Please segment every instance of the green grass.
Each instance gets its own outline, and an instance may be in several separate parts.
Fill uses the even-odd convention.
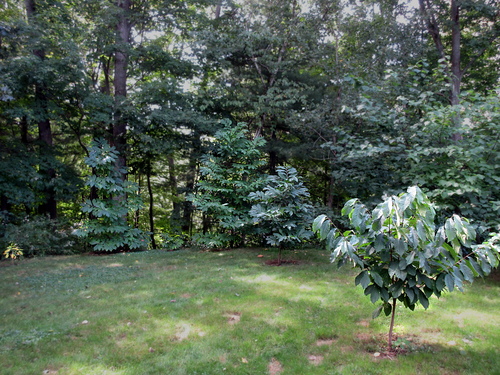
[[[265,261],[276,257],[276,253],[255,249],[240,249],[226,252],[212,253],[189,250],[174,252],[153,251],[105,256],[67,256],[24,260],[14,265],[6,261],[0,264],[1,301],[0,310],[0,338],[1,374],[115,374],[125,375],[160,374],[301,374],[500,374],[500,282],[497,275],[467,287],[465,293],[456,292],[431,301],[431,307],[426,311],[420,308],[413,312],[398,307],[396,321],[397,343],[407,350],[406,354],[391,358],[377,357],[373,353],[383,353],[388,326],[388,317],[370,318],[375,307],[353,282],[355,273],[347,268],[338,270],[330,264],[326,253],[315,250],[284,254],[298,260],[299,264],[277,267],[264,265]]]

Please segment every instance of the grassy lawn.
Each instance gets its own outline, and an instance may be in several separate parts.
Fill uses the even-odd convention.
[[[498,273],[467,287],[465,293],[455,292],[433,300],[429,309],[418,308],[413,312],[399,307],[396,318],[397,342],[407,353],[387,358],[383,354],[389,320],[385,317],[370,319],[375,307],[354,284],[353,271],[346,269],[338,270],[330,264],[328,254],[317,250],[284,253],[286,258],[299,260],[297,264],[276,267],[264,265],[264,261],[276,258],[276,253],[260,249],[241,249],[216,253],[187,250],[175,252],[154,251],[104,256],[74,256],[23,260],[16,265],[6,262],[0,263],[0,338],[1,374],[115,374],[125,375],[160,374],[306,374],[500,374],[500,279]]]

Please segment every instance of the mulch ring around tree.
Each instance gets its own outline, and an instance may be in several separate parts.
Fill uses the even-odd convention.
[[[430,344],[419,341],[417,337],[406,337],[394,336],[393,341],[393,348],[388,348],[387,344],[381,344],[387,340],[387,336],[382,334],[375,337],[364,334],[358,334],[357,339],[362,343],[367,344],[367,352],[372,355],[374,360],[385,359],[393,360],[397,357],[417,352],[433,352],[435,351]],[[373,346],[379,346],[376,348]]]

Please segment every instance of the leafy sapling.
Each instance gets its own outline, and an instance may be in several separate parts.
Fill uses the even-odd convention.
[[[210,152],[201,157],[200,173],[201,177],[197,184],[195,193],[187,197],[198,210],[202,212],[207,220],[207,232],[197,238],[196,243],[202,247],[215,248],[221,248],[241,245],[244,241],[246,235],[253,234],[252,220],[248,213],[252,204],[249,200],[249,193],[261,189],[265,181],[265,176],[259,172],[265,164],[262,149],[265,143],[264,138],[258,137],[253,139],[249,137],[246,124],[242,123],[234,124],[229,120],[222,120],[221,129],[215,133]]]
[[[254,204],[250,211],[250,215],[253,219],[254,224],[263,232],[267,243],[272,246],[278,247],[279,251],[278,260],[278,265],[281,265],[281,255],[284,248],[293,244],[300,243],[311,236],[310,225],[312,205],[309,202],[310,195],[307,189],[300,180],[297,170],[292,167],[278,167],[276,175],[267,176],[267,184],[262,191],[253,192],[249,194],[249,198]]]
[[[362,286],[365,295],[369,295],[372,303],[383,302],[373,313],[374,319],[383,310],[387,316],[391,315],[391,319],[388,337],[388,348],[392,349],[392,337],[397,300],[412,311],[418,302],[427,310],[432,294],[439,298],[444,291],[463,290],[464,282],[472,282],[474,277],[488,275],[499,263],[499,248],[494,238],[482,244],[473,244],[477,234],[467,220],[455,215],[446,220],[444,226],[436,227],[434,223],[436,213],[427,196],[417,187],[413,185],[405,193],[387,198],[370,212],[358,199],[348,200],[342,210],[342,215],[347,215],[353,229],[341,232],[326,215],[320,215],[313,221],[313,230],[326,244],[327,249],[332,251],[331,260],[341,266],[347,263],[351,263],[362,271],[355,277],[355,284]]]
[[[118,152],[103,139],[92,142],[89,155],[85,160],[88,166],[95,172],[87,178],[86,185],[95,191],[94,196],[82,203],[82,211],[89,214],[89,218],[84,223],[81,229],[77,230],[78,235],[84,238],[98,251],[113,251],[121,249],[137,249],[147,247],[147,233],[138,228],[131,227],[127,221],[127,215],[143,207],[143,203],[138,191],[138,186],[130,181],[122,180],[123,171],[117,168],[115,163],[118,157]]]

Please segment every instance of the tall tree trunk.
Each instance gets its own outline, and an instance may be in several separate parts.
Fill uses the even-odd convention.
[[[197,160],[195,155],[193,151],[190,156],[188,168],[186,175],[186,192],[188,193],[193,192],[195,185],[196,174],[197,164]],[[182,232],[191,234],[193,214],[193,204],[189,201],[185,200],[183,209]],[[196,150],[196,146],[195,144],[193,150]]]
[[[28,117],[24,116],[20,119],[20,124],[19,122],[20,127],[21,139],[21,143],[25,146],[29,145],[28,144],[29,139],[28,138],[28,123],[27,118]]]
[[[215,13],[215,17],[213,18],[218,19],[220,17],[222,5],[223,0],[219,0],[219,1],[216,6]]]
[[[116,26],[116,34],[114,60],[114,75],[113,79],[114,91],[114,120],[111,131],[112,135],[110,143],[116,148],[119,153],[115,163],[115,167],[118,172],[122,180],[126,180],[127,176],[126,168],[127,164],[127,145],[126,141],[127,121],[123,114],[123,109],[127,95],[127,77],[128,61],[131,33],[130,11],[131,5],[131,0],[116,0],[116,5],[119,9],[118,20]],[[127,198],[124,193],[112,198],[119,202],[124,202]],[[126,213],[123,217],[123,222],[127,221]]]
[[[150,233],[152,248],[156,249],[157,247],[155,239],[155,235],[154,214],[154,199],[151,180],[152,169],[151,162],[150,158],[148,158],[148,164],[146,170],[147,185],[149,201],[149,221]]]
[[[333,193],[335,185],[335,179],[333,175],[333,171],[332,168],[328,168],[330,169],[327,169],[327,174],[329,171],[329,176],[326,189],[327,193],[326,200],[326,205],[329,209],[333,209],[333,203],[334,197]]]
[[[169,187],[171,192],[172,198],[172,210],[170,218],[170,225],[173,230],[176,231],[181,228],[180,222],[181,220],[181,203],[179,197],[178,183],[177,183],[175,163],[173,156],[168,156],[169,176]]]
[[[272,129],[271,138],[272,142],[275,143],[271,146],[271,150],[269,152],[269,174],[272,174],[270,175],[276,174],[276,169],[278,165],[278,155],[276,149],[277,134],[275,129]]]
[[[38,131],[39,140],[42,144],[42,148],[41,152],[51,153],[53,146],[53,138],[50,120],[48,114],[48,105],[47,90],[46,86],[43,82],[39,83],[35,83],[35,103],[39,110]],[[39,213],[47,215],[52,219],[57,219],[57,203],[54,189],[50,186],[52,181],[56,176],[55,170],[49,167],[40,169],[40,173],[45,176],[48,187],[44,188],[43,192],[45,196],[45,201],[39,208]],[[36,22],[34,18],[37,13],[36,0],[25,0],[25,7],[28,20],[31,24]],[[32,52],[42,63],[46,58],[44,49],[36,49]]]
[[[0,197],[0,211],[10,211],[12,206],[9,202],[6,196],[2,195]]]
[[[459,6],[456,0],[451,0],[450,14],[452,29],[452,39],[451,62],[452,86],[451,97],[451,101],[450,99],[452,105],[459,105],[460,88],[462,79],[462,73],[460,65],[461,61],[461,53],[460,49],[461,37],[460,23]]]
[[[120,12],[116,29],[116,49],[114,59],[114,83],[115,115],[112,133],[112,142],[120,154],[116,163],[116,168],[123,169],[126,167],[126,138],[127,122],[123,115],[123,107],[127,94],[127,73],[130,42],[131,27],[130,16],[131,0],[117,0],[116,5],[120,8]],[[124,171],[121,178],[125,179],[125,173]]]
[[[451,63],[452,84],[450,101],[452,106],[460,105],[460,91],[463,73],[460,66],[461,60],[461,40],[460,19],[459,6],[456,0],[451,0],[450,16],[452,27],[452,40]],[[456,130],[460,127],[461,123],[460,114],[456,113],[453,118],[453,124]],[[453,133],[452,138],[455,141],[460,141],[463,137],[458,131]]]
[[[450,65],[448,68],[448,72],[451,76],[450,104],[453,106],[460,104],[460,93],[463,74],[464,73],[461,69],[461,40],[460,9],[458,0],[450,0],[450,16],[449,20],[451,27],[451,52]],[[421,13],[425,20],[429,34],[432,38],[441,59],[445,57],[444,46],[442,42],[441,33],[438,22],[433,12],[431,0],[419,0]],[[453,118],[454,127],[458,130],[461,123],[460,115],[457,113]],[[452,138],[455,142],[462,139],[462,135],[457,131],[453,133]]]

